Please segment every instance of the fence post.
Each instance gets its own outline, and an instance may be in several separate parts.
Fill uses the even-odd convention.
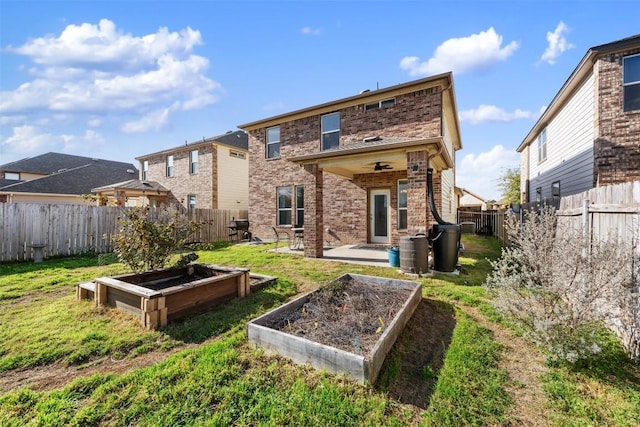
[[[584,199],[582,207],[582,231],[583,243],[582,256],[585,257],[588,255],[589,241],[590,234],[589,229],[589,199]]]

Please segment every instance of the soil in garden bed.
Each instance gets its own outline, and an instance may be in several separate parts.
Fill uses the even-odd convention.
[[[367,282],[352,278],[343,278],[333,282],[310,295],[308,301],[299,309],[294,312],[281,313],[280,316],[272,318],[265,326],[323,344],[331,346],[356,354],[366,355],[370,353],[381,335],[411,294],[412,290]]]
[[[192,275],[184,275],[175,277],[162,282],[154,283],[140,283],[138,286],[153,290],[161,290],[169,288],[175,286],[181,285],[210,277],[217,275],[215,273],[211,274],[203,275],[195,273]]]

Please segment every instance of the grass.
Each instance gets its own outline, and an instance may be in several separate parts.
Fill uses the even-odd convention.
[[[41,264],[21,263],[0,265],[0,373],[35,367],[82,366],[107,358],[132,358],[149,351],[165,351],[195,344],[164,359],[161,363],[118,374],[109,373],[77,378],[61,388],[47,391],[19,388],[0,394],[0,425],[418,425],[508,425],[512,399],[506,390],[509,379],[499,363],[505,351],[487,329],[461,310],[471,306],[499,322],[481,285],[491,268],[488,260],[499,255],[500,248],[495,240],[464,235],[466,252],[460,260],[468,273],[459,276],[441,275],[421,279],[424,297],[452,310],[456,322],[443,360],[422,367],[420,376],[435,384],[425,409],[417,408],[392,397],[384,388],[359,385],[343,377],[319,372],[261,352],[246,343],[245,323],[302,291],[314,288],[346,272],[401,278],[393,269],[349,265],[270,253],[261,247],[223,245],[199,252],[199,262],[247,267],[256,272],[280,277],[277,284],[209,312],[183,319],[160,331],[143,331],[130,317],[114,310],[95,308],[91,303],[75,301],[75,283],[127,271],[119,263],[104,264],[94,256],[47,260]],[[554,366],[542,379],[552,421],[557,425],[633,425],[640,416],[640,371],[626,359],[614,342],[603,359],[583,367]],[[380,377],[391,385],[404,367],[396,360],[390,360]]]

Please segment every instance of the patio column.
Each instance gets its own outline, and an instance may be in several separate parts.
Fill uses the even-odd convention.
[[[312,164],[303,166],[307,174],[307,179],[305,180],[304,197],[305,208],[304,235],[304,256],[314,258],[323,258],[323,240],[324,236],[323,229],[323,179],[322,170],[317,165]]]
[[[407,152],[407,176],[408,180],[407,203],[407,227],[408,234],[427,233],[428,229],[430,214],[426,181],[427,161],[427,151]]]

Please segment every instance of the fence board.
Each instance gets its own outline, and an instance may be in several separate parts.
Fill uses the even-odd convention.
[[[106,253],[112,251],[111,238],[118,230],[118,218],[121,214],[123,208],[76,205],[49,205],[18,203],[0,203],[0,262],[29,260],[33,258],[33,251],[30,245],[36,243],[45,243],[44,256],[71,255],[91,251],[98,253]],[[193,237],[193,241],[208,243],[228,240],[229,234],[228,226],[233,219],[247,218],[248,210],[224,210],[194,209],[182,212],[189,219],[201,223],[201,228]]]

